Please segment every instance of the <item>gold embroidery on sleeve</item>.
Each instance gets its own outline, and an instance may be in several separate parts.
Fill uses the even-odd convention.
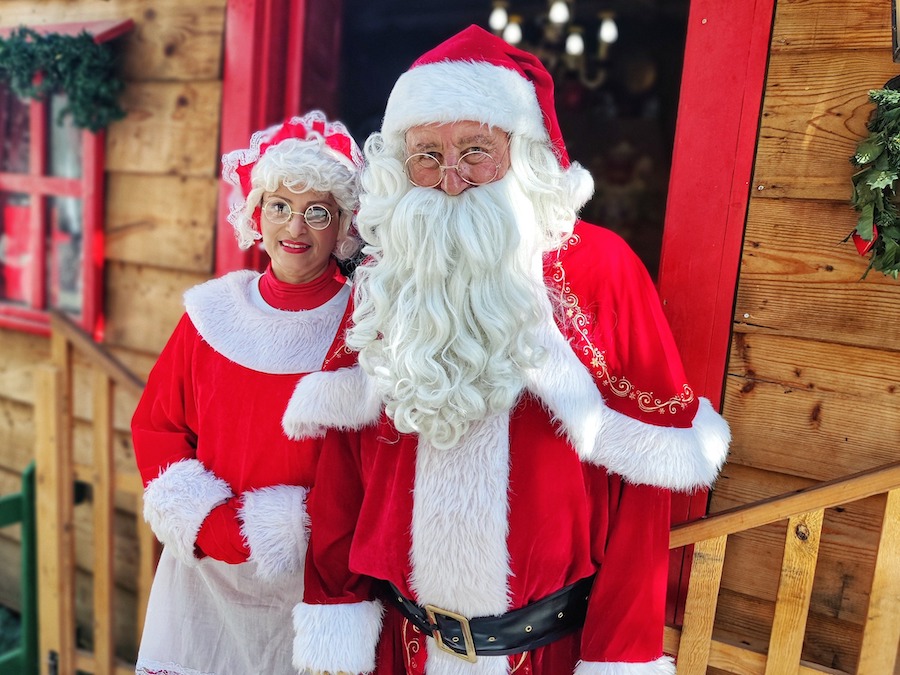
[[[682,391],[663,401],[652,392],[641,390],[626,378],[615,375],[609,372],[605,351],[600,349],[592,343],[589,337],[590,318],[582,309],[577,295],[573,293],[566,278],[562,263],[558,258],[549,264],[548,278],[558,290],[566,319],[577,337],[576,350],[581,352],[582,362],[588,365],[594,378],[613,394],[621,398],[627,398],[635,401],[641,411],[673,414],[687,407],[694,399],[694,393],[688,384],[682,384]],[[565,250],[571,244],[576,245],[580,238],[574,234],[562,245],[560,251]]]

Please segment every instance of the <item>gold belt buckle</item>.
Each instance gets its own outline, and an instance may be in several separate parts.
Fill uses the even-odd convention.
[[[461,615],[454,612],[442,609],[432,605],[425,605],[424,608],[429,622],[435,627],[432,632],[436,643],[439,649],[468,662],[473,663],[477,662],[477,656],[475,651],[474,642],[468,619]],[[463,639],[465,650],[465,654],[461,654],[453,649],[445,643],[441,634],[437,627],[436,615],[440,615],[456,621],[460,624],[463,635]]]

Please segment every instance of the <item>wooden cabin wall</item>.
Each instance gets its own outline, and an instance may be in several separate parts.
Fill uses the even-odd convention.
[[[128,115],[108,128],[106,147],[106,263],[104,308],[106,319],[105,346],[140,377],[145,378],[182,312],[181,294],[188,288],[212,277],[218,182],[222,55],[226,0],[4,0],[0,5],[0,26],[37,25],[112,19],[133,19],[135,30],[115,41],[126,86],[120,100]],[[49,358],[49,340],[0,328],[0,493],[17,492],[22,469],[33,459],[35,439],[33,407],[33,370]],[[129,515],[137,505],[122,501],[116,555],[116,577],[119,588],[117,620],[119,650],[127,659],[137,643],[133,612],[137,546]],[[77,586],[79,626],[89,626],[91,516],[88,506],[76,507],[78,572]],[[0,530],[0,605],[19,608],[18,527]],[[115,412],[117,465],[134,469],[129,424],[135,402],[118,395]],[[76,429],[76,458],[86,462],[90,456],[90,432],[80,423]],[[89,402],[76,400],[76,418],[90,418]],[[89,391],[90,385],[83,371],[78,371],[79,391]]]
[[[891,55],[891,3],[856,0],[779,0],[776,4],[765,93],[735,307],[734,328],[723,409],[734,435],[730,458],[710,500],[714,512],[898,460],[900,431],[900,335],[895,323],[900,315],[900,283],[875,271],[861,280],[869,259],[860,257],[852,243],[842,241],[855,226],[856,214],[849,205],[853,167],[849,162],[873,109],[867,94],[900,72]],[[819,562],[802,659],[855,673],[884,499],[876,498],[826,512]],[[761,528],[728,543],[717,629],[721,637],[767,649],[786,526]]]

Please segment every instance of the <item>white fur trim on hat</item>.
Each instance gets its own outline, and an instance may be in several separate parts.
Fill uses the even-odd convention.
[[[382,135],[401,138],[410,127],[434,123],[447,123],[468,120],[484,123],[535,140],[545,141],[549,138],[533,84],[518,72],[486,62],[466,61],[444,61],[415,67],[399,76],[388,100],[382,126]]]
[[[143,516],[160,542],[180,561],[192,566],[199,562],[194,553],[195,544],[201,525],[213,508],[229,499],[233,494],[227,483],[205,468],[199,460],[187,459],[172,464],[162,470],[157,478],[150,481],[144,491],[143,498],[144,503]]]
[[[375,653],[382,626],[383,606],[378,600],[351,604],[328,605],[298,604],[293,609],[293,621],[295,636],[293,646],[293,664],[300,671],[318,671],[355,673],[371,673],[375,667]]]
[[[244,493],[239,513],[242,522],[241,533],[246,540],[250,551],[249,561],[256,563],[256,576],[267,581],[272,581],[283,575],[298,573],[303,569],[309,534],[309,517],[306,510],[306,500],[308,489],[300,486],[276,485]]]
[[[673,659],[667,655],[653,661],[641,663],[619,662],[579,662],[573,675],[675,675],[675,665]]]
[[[382,401],[376,390],[375,381],[356,365],[332,371],[324,371],[312,373],[302,378],[295,388],[282,419],[282,427],[287,436],[293,439],[322,437],[327,428],[358,429],[373,423],[379,419],[382,407]]]

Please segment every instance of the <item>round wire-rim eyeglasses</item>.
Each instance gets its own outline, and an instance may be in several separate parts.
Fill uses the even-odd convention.
[[[285,200],[277,197],[273,197],[265,201],[262,206],[262,213],[271,224],[282,225],[287,224],[294,216],[301,215],[307,226],[314,230],[324,230],[331,224],[333,217],[331,212],[324,204],[311,204],[303,211],[294,211],[289,203]]]
[[[425,188],[433,188],[437,186],[443,181],[445,173],[448,169],[455,169],[461,180],[472,186],[482,186],[495,180],[500,170],[500,164],[493,156],[486,152],[477,150],[472,150],[461,155],[455,165],[442,165],[436,157],[428,153],[416,153],[409,156],[405,162],[405,168],[409,181],[415,186]]]

